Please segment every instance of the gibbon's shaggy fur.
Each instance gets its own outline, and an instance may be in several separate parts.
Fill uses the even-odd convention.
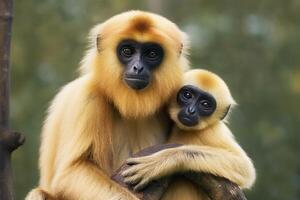
[[[251,187],[255,180],[256,175],[254,167],[251,160],[235,140],[231,132],[222,119],[227,112],[229,106],[236,105],[227,86],[223,80],[215,74],[205,70],[191,70],[185,73],[184,80],[184,85],[193,85],[210,94],[214,97],[217,103],[217,107],[213,114],[207,117],[202,117],[197,125],[190,127],[183,125],[178,119],[178,115],[180,108],[174,96],[169,108],[169,112],[176,125],[174,126],[168,142],[173,143],[184,144],[183,146],[167,149],[148,156],[127,159],[127,163],[133,166],[124,171],[122,175],[126,177],[124,182],[136,184],[136,188],[141,188],[151,181],[169,175],[179,172],[188,171],[197,171],[214,174],[214,175],[226,178],[243,188],[247,188]],[[200,191],[193,183],[180,177],[177,181],[172,182],[162,199],[167,200],[183,199],[190,200],[206,199],[204,193]]]
[[[40,186],[29,193],[26,200],[36,200],[45,199],[48,193],[53,196],[48,199],[87,200],[120,200],[132,200],[137,198],[111,180],[110,176],[131,154],[149,146],[164,143],[169,128],[167,113],[164,108],[172,95],[181,84],[184,70],[188,68],[187,56],[187,37],[176,25],[165,18],[155,14],[141,11],[130,11],[115,16],[92,29],[90,36],[91,46],[81,64],[81,76],[63,87],[54,100],[51,106],[43,128],[39,162],[40,172]],[[164,50],[164,59],[159,67],[152,72],[152,79],[147,88],[137,91],[128,87],[122,79],[123,65],[117,60],[116,49],[118,44],[125,39],[131,39],[140,42],[154,42],[160,44]]]

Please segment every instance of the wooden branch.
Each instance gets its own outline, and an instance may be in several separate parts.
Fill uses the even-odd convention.
[[[214,175],[204,173],[186,172],[188,173],[175,174],[176,177],[183,176],[189,179],[195,183],[200,188],[205,191],[208,197],[213,200],[246,200],[245,196],[239,187],[235,184],[224,178],[214,176]],[[120,167],[112,177],[112,180],[116,181],[116,182],[129,190],[136,195],[139,199],[144,200],[159,200],[162,196],[166,190],[169,184],[173,177],[165,177],[160,180],[154,181],[147,186],[143,191],[137,193],[132,190],[132,188],[124,183],[124,177],[120,174],[130,166],[125,164]],[[138,157],[143,156],[150,155],[154,153],[168,148],[172,148],[182,146],[178,144],[164,144],[162,145],[156,145],[145,149],[134,155],[133,157]]]
[[[213,200],[247,200],[244,194],[240,188],[234,183],[224,178],[215,176],[211,174],[203,173],[188,172],[182,175],[194,182],[200,188],[204,191],[205,191],[209,198]]]
[[[10,73],[9,66],[11,33],[12,21],[12,0],[0,0],[0,199],[7,200],[14,200],[11,171],[11,153],[17,148],[24,143],[25,139],[21,133],[13,132],[9,131],[9,101],[10,79]]]

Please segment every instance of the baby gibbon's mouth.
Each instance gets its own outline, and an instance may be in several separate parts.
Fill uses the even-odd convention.
[[[198,117],[197,119],[192,117],[193,118],[189,117],[188,117],[184,115],[179,113],[178,115],[178,119],[180,122],[181,123],[186,126],[191,127],[197,125],[199,120],[198,121]]]
[[[190,118],[184,117],[186,118],[183,118],[179,121],[182,121],[180,122],[187,126],[194,126],[195,124],[194,120],[188,119]]]

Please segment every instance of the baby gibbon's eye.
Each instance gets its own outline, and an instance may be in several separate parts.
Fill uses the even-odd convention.
[[[210,108],[211,107],[211,103],[207,100],[203,100],[199,103],[205,108]]]
[[[183,97],[186,99],[191,99],[193,96],[191,92],[187,91],[186,90],[183,94]]]

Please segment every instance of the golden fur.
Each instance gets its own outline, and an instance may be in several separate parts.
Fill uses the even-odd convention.
[[[50,106],[48,115],[43,128],[40,152],[40,186],[29,193],[26,200],[42,200],[49,192],[55,199],[74,200],[120,200],[129,200],[138,199],[129,192],[110,180],[110,176],[131,154],[149,146],[165,142],[168,128],[168,120],[164,107],[181,83],[183,71],[189,67],[186,57],[187,51],[187,39],[184,33],[174,24],[165,18],[151,13],[139,11],[130,11],[115,16],[92,29],[90,36],[91,46],[81,64],[80,71],[80,77],[63,87]],[[131,39],[142,42],[150,41],[158,43],[163,47],[165,54],[163,62],[153,73],[153,77],[149,86],[143,90],[137,91],[130,89],[122,80],[123,67],[117,59],[116,50],[118,43],[125,39]]]
[[[200,88],[200,89],[210,93],[217,100],[217,107],[214,113],[210,116],[203,118],[196,126],[190,127],[186,127],[178,121],[177,116],[180,109],[176,101],[176,97],[173,98],[169,111],[172,119],[176,122],[168,142],[173,143],[184,144],[184,146],[164,150],[148,156],[128,159],[127,162],[134,165],[124,172],[125,182],[130,183],[138,183],[135,188],[137,189],[142,187],[151,181],[177,172],[190,171],[197,171],[209,173],[219,176],[224,177],[237,184],[242,188],[247,188],[251,187],[255,180],[255,170],[251,160],[235,140],[231,132],[222,120],[220,120],[230,105],[234,105],[235,103],[225,82],[218,76],[208,71],[202,70],[192,70],[185,73],[184,81],[184,85],[192,85]],[[192,183],[182,178],[177,180],[172,183],[163,197],[162,200],[179,200],[183,199],[187,200],[202,199],[202,200],[207,198],[196,186],[192,186]]]

